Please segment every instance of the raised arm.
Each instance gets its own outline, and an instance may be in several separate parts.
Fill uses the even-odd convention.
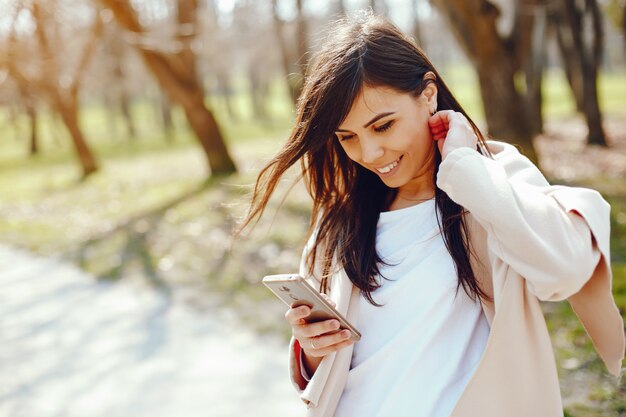
[[[481,155],[466,137],[474,134],[457,113],[449,114],[448,133],[444,143],[440,143],[444,159],[440,166],[436,183],[452,200],[466,208],[488,232],[488,244],[492,252],[526,279],[528,288],[540,299],[553,301],[565,299],[579,291],[592,274],[603,256],[608,263],[609,215],[610,207],[598,192],[592,190],[572,187],[550,186],[539,170],[513,146],[498,142],[488,143],[495,159]]]

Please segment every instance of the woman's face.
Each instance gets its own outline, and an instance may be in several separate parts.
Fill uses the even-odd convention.
[[[346,118],[335,132],[340,144],[350,159],[378,175],[389,188],[398,188],[400,193],[417,196],[434,190],[433,177],[435,146],[428,125],[428,119],[435,108],[437,91],[435,83],[429,83],[420,96],[416,97],[407,93],[400,93],[388,87],[372,87],[364,86],[361,93],[355,100]]]

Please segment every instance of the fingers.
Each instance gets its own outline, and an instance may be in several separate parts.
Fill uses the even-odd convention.
[[[285,314],[285,318],[291,326],[293,335],[299,342],[306,354],[315,357],[322,357],[330,353],[354,343],[350,338],[351,334],[349,330],[340,330],[340,324],[338,320],[332,319],[317,322],[309,323],[305,320],[311,313],[311,308],[307,306],[301,306],[288,309]],[[321,295],[335,308],[336,303],[325,294]]]
[[[307,306],[300,306],[295,308],[291,308],[285,313],[285,317],[289,324],[293,325],[298,324],[302,324],[306,322],[304,319],[311,314],[311,308]],[[323,298],[327,301],[334,307],[336,307],[336,303],[326,294],[321,294]]]
[[[468,147],[475,148],[478,140],[475,133],[466,117],[462,113],[449,110],[444,110],[436,113],[428,119],[428,124],[433,140],[437,141],[438,147],[443,159],[453,150],[462,147]]]
[[[300,325],[306,323],[305,318],[311,314],[311,308],[307,306],[298,306],[300,307],[292,308],[288,309],[286,313],[285,312],[285,317],[289,324],[293,326],[296,325]]]
[[[307,354],[316,357],[321,357],[354,343],[350,338],[350,331],[346,330],[344,330],[332,334],[328,334],[311,338],[302,339],[301,346]]]
[[[478,139],[469,122],[464,115],[456,111],[449,119],[449,130],[446,142],[454,142],[454,148],[461,147],[471,147],[475,148]]]
[[[462,113],[458,112],[453,112],[448,116],[449,124],[448,123],[449,129],[456,128],[473,131],[466,117]]]
[[[437,112],[432,116],[428,120],[429,127],[434,141],[445,139],[445,138],[449,129],[450,117],[454,112],[450,110],[445,110]]]
[[[340,326],[339,321],[332,319],[313,323],[299,324],[293,325],[293,332],[295,337],[309,338],[324,334],[329,332],[333,332],[338,330]]]
[[[310,315],[311,309],[306,306],[301,306],[294,309],[289,309],[285,314],[286,319],[292,327],[293,334],[297,339],[315,337],[330,332],[335,332],[340,329],[340,324],[338,320],[332,319],[311,323],[306,322],[306,317]]]

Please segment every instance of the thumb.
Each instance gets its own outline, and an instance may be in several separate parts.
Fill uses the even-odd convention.
[[[444,147],[445,138],[441,138],[443,139],[436,140],[436,141],[440,154],[443,155],[443,145]]]

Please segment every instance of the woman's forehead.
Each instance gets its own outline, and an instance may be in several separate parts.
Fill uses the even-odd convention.
[[[389,87],[382,86],[370,86],[364,85],[355,99],[347,115],[339,129],[351,127],[361,126],[377,114],[400,111],[405,106],[411,104],[411,95],[405,93],[401,93]]]

